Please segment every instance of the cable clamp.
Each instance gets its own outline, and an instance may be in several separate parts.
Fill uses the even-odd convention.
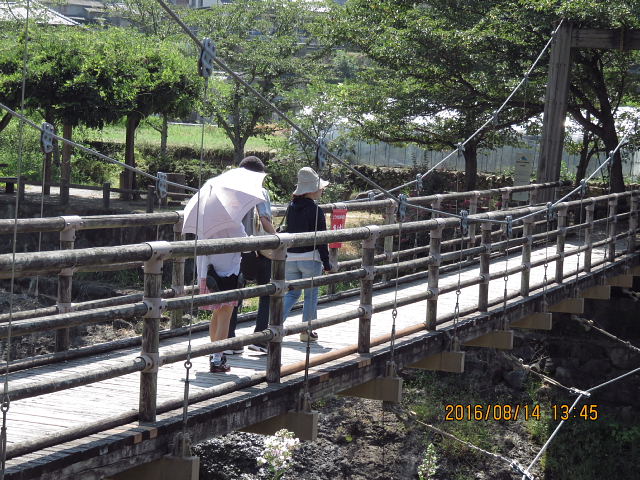
[[[423,181],[422,174],[418,174],[417,173],[415,182],[416,184],[416,190],[417,192],[421,192],[423,189]]]
[[[588,398],[589,397],[591,396],[591,393],[579,389],[575,387],[570,387],[569,390],[572,393],[576,395],[581,395]]]
[[[490,282],[490,274],[486,273],[483,273],[479,275],[481,284],[489,284]]]
[[[399,222],[403,222],[405,219],[406,215],[407,199],[407,195],[405,194],[401,194],[397,196],[399,201],[396,213],[396,217]]]
[[[527,480],[535,480],[535,477],[531,475],[529,471],[523,466],[518,462],[515,460],[511,460],[509,465],[514,471],[522,475]]]
[[[370,236],[366,239],[363,242],[363,248],[374,248],[380,232],[380,227],[376,225],[366,226],[370,233]]]
[[[166,301],[162,298],[143,297],[143,302],[147,307],[147,312],[142,318],[160,318],[163,311],[166,307]]]
[[[557,218],[557,210],[555,206],[550,202],[546,204],[547,212],[547,221],[550,222]]]
[[[270,325],[269,324],[268,329],[273,335],[272,339],[269,341],[276,343],[281,343],[286,335],[286,330],[284,326],[280,325]]]
[[[158,197],[163,199],[167,197],[168,189],[168,183],[167,185],[168,178],[167,173],[163,172],[157,172],[156,190]]]
[[[523,271],[530,271],[531,269],[531,262],[524,262],[522,263]]]
[[[185,288],[184,285],[172,285],[171,289],[173,290],[175,296],[178,297],[183,296],[185,292]]]
[[[144,274],[162,274],[163,270],[163,261],[172,254],[172,247],[170,243],[165,241],[155,241],[153,242],[145,242],[151,249],[151,255],[149,259],[144,262]]]
[[[275,289],[273,296],[280,297],[284,296],[285,294],[288,290],[288,286],[287,281],[283,279],[284,280],[271,280],[271,283],[274,285]]]
[[[468,234],[469,228],[469,218],[468,220],[469,213],[468,211],[463,209],[460,212],[461,219],[460,220],[461,232],[462,236],[466,236]]]
[[[566,255],[564,251],[560,252],[557,253],[557,254],[559,258],[559,260],[563,261],[565,259]]]
[[[371,191],[369,191],[368,194],[368,200],[370,201],[374,201],[375,199],[375,192]]]
[[[371,319],[373,314],[373,306],[370,304],[364,305],[366,304],[360,304],[358,308],[362,310],[362,315],[361,313],[360,318],[367,319]]]
[[[567,232],[567,227],[561,227],[559,228],[558,229],[558,233],[559,235],[566,236]]]
[[[144,373],[154,373],[158,372],[160,365],[160,356],[158,352],[152,353],[146,352],[141,354],[138,358],[145,362],[145,368],[141,371]]]
[[[438,254],[431,254],[430,257],[432,258],[432,262],[431,264],[435,266],[440,266],[441,264],[442,258],[441,254],[437,253]]]
[[[513,216],[509,215],[505,217],[506,223],[506,229],[505,233],[508,238],[512,238],[513,236]]]
[[[376,269],[374,265],[369,265],[365,266],[362,266],[362,268],[365,272],[366,274],[363,280],[373,281],[375,278]]]
[[[587,186],[586,179],[582,179],[580,182],[580,193],[581,197],[584,197],[587,193]]]
[[[429,298],[429,300],[437,300],[439,295],[439,288],[437,287],[431,287],[427,290],[431,295]]]
[[[276,236],[278,237],[279,243],[279,247],[284,247],[289,248],[292,243],[293,243],[294,239],[292,234],[290,233],[277,233]]]
[[[55,127],[50,123],[44,122],[41,128],[42,128],[40,140],[41,149],[43,153],[48,154],[53,152],[53,143],[55,131]]]
[[[328,149],[325,140],[322,138],[317,138],[316,161],[316,165],[318,170],[322,170],[326,168],[327,164]]]
[[[58,312],[58,314],[63,314],[72,312],[76,309],[75,308],[74,304],[69,302],[58,302],[56,305]]]
[[[205,38],[202,42],[202,46],[199,61],[198,67],[198,71],[199,75],[205,78],[209,78],[213,72],[213,62],[217,54],[215,45],[211,39]]]
[[[72,242],[75,241],[76,235],[76,229],[84,223],[81,216],[73,215],[71,216],[61,216],[64,222],[64,227],[60,234],[60,241]]]

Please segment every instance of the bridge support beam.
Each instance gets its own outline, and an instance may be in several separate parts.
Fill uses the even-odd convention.
[[[346,396],[376,400],[397,404],[401,402],[402,396],[402,390],[403,380],[397,376],[395,365],[393,362],[387,362],[386,369],[386,375],[369,381],[354,387],[349,388],[338,393],[341,396]]]
[[[184,457],[179,457],[168,455],[157,460],[138,466],[116,475],[104,479],[106,480],[198,480],[200,459],[196,456]]]
[[[601,285],[597,286],[591,287],[581,291],[579,294],[579,296],[586,299],[605,300],[609,300],[611,297],[611,286],[607,285]]]
[[[566,298],[560,302],[549,307],[548,311],[552,313],[559,313],[580,314],[584,313],[584,298]]]
[[[302,441],[316,441],[318,432],[318,423],[319,413],[316,411],[304,412],[306,411],[291,411],[281,415],[277,415],[266,420],[241,429],[244,432],[266,435],[274,435],[278,430],[285,429],[294,433],[294,435]]]
[[[511,322],[510,326],[520,328],[527,329],[552,330],[552,314],[544,312],[538,312],[522,318],[516,321]]]
[[[634,275],[619,275],[606,279],[606,283],[611,286],[617,287],[628,288],[633,288],[633,283]]]
[[[449,351],[429,356],[407,367],[426,370],[447,372],[452,373],[464,373],[464,368],[465,352],[455,351]]]
[[[497,330],[464,342],[463,345],[469,347],[478,347],[493,348],[505,350],[509,350],[513,349],[513,341],[514,335],[512,330]]]

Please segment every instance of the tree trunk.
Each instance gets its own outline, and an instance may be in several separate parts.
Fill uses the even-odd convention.
[[[476,188],[477,178],[477,145],[469,143],[465,147],[464,153],[465,165],[465,191],[471,191]]]
[[[235,138],[233,142],[234,146],[234,165],[238,165],[245,155],[244,148],[246,144],[246,139],[240,138]]]
[[[65,142],[62,149],[62,155],[60,171],[60,205],[68,205],[69,199],[69,186],[71,182],[71,161],[72,147]],[[65,123],[63,126],[63,139],[72,140],[73,127],[71,124]]]
[[[161,134],[160,145],[160,152],[161,158],[164,162],[167,158],[167,151],[168,129],[168,115],[163,113],[162,120]]]
[[[135,113],[131,113],[127,116],[126,127],[125,150],[125,163],[132,167],[136,167],[135,158],[135,132],[141,120],[140,114]],[[120,194],[123,200],[129,200],[135,198],[135,195],[131,193],[136,189],[135,173],[127,168],[122,177],[120,188],[128,191]]]
[[[2,118],[0,121],[0,132],[2,132],[9,124],[12,118],[12,116],[11,114],[7,112]]]
[[[612,160],[610,171],[610,178],[611,192],[615,193],[624,192],[625,188],[623,176],[620,151],[618,150]],[[602,139],[605,145],[606,150],[608,154],[616,148],[619,142],[617,134],[612,123],[604,126],[605,133]]]

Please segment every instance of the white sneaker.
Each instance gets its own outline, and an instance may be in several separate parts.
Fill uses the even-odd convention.
[[[226,355],[243,354],[244,352],[244,347],[241,347],[237,349],[227,350],[226,350],[222,352]]]

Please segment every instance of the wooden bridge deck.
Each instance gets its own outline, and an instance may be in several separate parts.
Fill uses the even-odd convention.
[[[109,418],[122,413],[137,411],[140,375],[136,373],[82,387],[12,402],[8,415],[8,444],[41,438],[90,421]],[[207,357],[194,358],[190,382],[190,393],[197,393],[219,384],[265,371],[267,356],[246,350],[244,354],[228,357],[233,370],[226,374],[212,374],[208,372]],[[17,372],[10,375],[10,385],[14,387],[38,379],[64,376],[90,368],[96,368],[127,357],[134,358],[139,355],[139,348],[130,348],[113,352]],[[319,341],[311,346],[311,356],[356,344],[358,334],[358,319],[319,330]],[[25,463],[46,462],[59,455],[68,454],[88,443],[97,441],[105,435],[98,434],[58,447],[53,447],[7,461],[7,474],[19,471]],[[160,367],[158,379],[158,403],[183,396],[184,390],[185,368],[181,362]],[[426,315],[426,301],[398,307],[397,330],[423,322]],[[282,361],[284,365],[304,360],[306,345],[295,336],[286,337],[283,343]],[[319,306],[319,317],[356,309],[359,303],[358,296],[348,299]],[[387,334],[391,331],[391,310],[373,314],[371,337]],[[426,291],[426,279],[399,285],[398,298]],[[438,307],[439,318],[452,312],[456,301],[455,291],[439,296]],[[476,306],[479,286],[463,288],[460,298],[460,309]],[[489,302],[503,299],[504,281],[501,277],[490,282]],[[394,289],[374,291],[374,304],[394,299]],[[520,292],[520,273],[508,277],[507,293]],[[457,271],[440,275],[440,287],[456,283],[459,275]],[[491,260],[491,273],[505,270],[505,256]],[[180,337],[162,341],[160,350],[178,344],[186,344],[187,338]],[[540,266],[531,270],[531,285],[542,281],[544,269]],[[461,269],[462,280],[478,276],[478,266]],[[570,272],[576,269],[576,255],[565,258],[564,272]],[[208,335],[203,332],[193,334],[192,344],[208,343]],[[508,256],[508,266],[513,267],[521,263],[520,254]],[[539,248],[532,253],[532,262],[545,257],[545,248]],[[555,273],[555,261],[548,264],[547,275],[551,283]],[[593,263],[603,258],[603,249],[593,249]],[[238,333],[251,333],[254,326],[239,326]],[[300,322],[300,313],[295,313],[287,322]],[[567,253],[577,245],[568,242],[566,248]],[[555,254],[555,246],[549,246],[547,255]]]

